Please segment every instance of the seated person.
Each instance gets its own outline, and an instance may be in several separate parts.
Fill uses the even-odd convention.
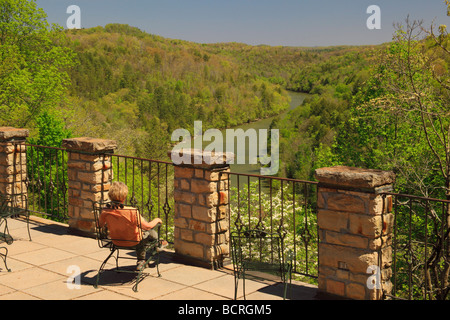
[[[158,234],[157,229],[162,225],[162,221],[159,217],[149,222],[148,223],[135,207],[123,206],[128,194],[128,188],[123,182],[113,182],[108,193],[108,195],[112,203],[108,208],[104,208],[99,218],[99,227],[101,228],[106,225],[112,242],[117,246],[127,247],[136,246],[137,262],[137,269],[142,268],[146,260],[145,253],[145,246],[149,243],[158,239]],[[167,246],[167,241],[159,241],[159,247],[163,247]],[[137,219],[140,219],[140,227],[143,231],[142,236],[138,227],[138,223]]]

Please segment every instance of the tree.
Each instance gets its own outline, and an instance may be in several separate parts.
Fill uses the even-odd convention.
[[[42,110],[51,110],[64,99],[69,80],[66,70],[74,64],[74,56],[71,50],[65,45],[66,41],[61,27],[54,25],[50,27],[46,19],[46,14],[42,9],[38,9],[34,0],[29,1],[23,0],[2,0],[0,6],[0,125],[24,127],[28,126]]]
[[[345,164],[391,170],[397,173],[397,189],[404,193],[418,194],[427,197],[450,199],[450,87],[449,70],[450,62],[449,37],[444,26],[440,26],[438,36],[434,33],[433,28],[425,29],[420,21],[411,21],[407,19],[405,27],[398,25],[393,41],[381,53],[373,75],[355,100],[352,115],[340,131],[336,145],[336,150]],[[450,267],[450,258],[448,249],[450,217],[450,205],[433,208],[433,202],[427,200],[412,206],[412,200],[406,203],[409,209],[400,209],[395,213],[399,230],[404,230],[408,236],[397,236],[397,250],[409,250],[404,257],[399,254],[400,264],[409,265],[421,279],[419,283],[420,291],[436,299],[446,299],[450,291],[449,279]],[[408,230],[408,224],[412,212],[414,219],[414,227]],[[415,256],[408,261],[400,260],[414,252]],[[414,247],[428,243],[425,250]],[[414,246],[408,237],[414,239]]]
[[[55,114],[50,113],[47,111],[43,111],[36,119],[36,127],[38,131],[37,136],[29,139],[30,144],[38,145],[43,146],[58,147],[60,148],[62,144],[62,140],[66,139],[71,137],[71,131],[65,128],[65,124],[63,120]]]
[[[418,141],[424,144],[429,155],[428,159],[433,160],[429,167],[432,172],[440,177],[442,190],[445,197],[450,200],[450,125],[449,110],[450,94],[448,66],[450,59],[450,53],[447,48],[448,44],[448,37],[442,33],[440,42],[432,43],[429,38],[423,39],[424,29],[421,22],[407,20],[406,30],[400,27],[395,36],[395,41],[385,56],[385,64],[381,66],[379,76],[379,83],[385,87],[385,95],[370,101],[373,106],[381,108],[391,116],[405,122],[417,131],[416,149]],[[401,154],[403,150],[397,150],[397,154]],[[394,132],[398,137],[400,132]]]
[[[67,199],[66,195],[67,187],[67,153],[60,149],[63,139],[71,138],[71,132],[65,128],[65,123],[54,114],[44,111],[36,118],[37,136],[29,139],[31,146],[27,147],[27,174],[29,181],[28,190],[29,208],[41,207],[52,219],[64,221],[67,208]]]

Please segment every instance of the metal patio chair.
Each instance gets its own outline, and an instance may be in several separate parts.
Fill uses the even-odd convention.
[[[277,276],[281,278],[281,282],[284,284],[283,299],[286,299],[287,289],[291,284],[292,256],[290,252],[285,254],[283,237],[278,233],[269,233],[263,230],[255,229],[231,232],[231,238],[232,255],[235,285],[235,289],[234,298],[236,301],[239,279],[243,279],[243,293],[244,300],[246,299],[245,290],[245,282],[246,276],[250,275],[256,278],[269,278],[268,275]]]
[[[106,248],[110,250],[110,252],[106,259],[103,261],[98,271],[94,287],[97,288],[101,274],[104,270],[106,264],[111,257],[116,253],[115,259],[116,261],[116,271],[121,272],[136,273],[137,275],[136,282],[133,288],[134,293],[138,291],[138,285],[141,279],[142,274],[149,262],[153,260],[155,263],[158,276],[159,278],[161,276],[159,270],[159,240],[153,240],[149,242],[143,247],[148,257],[143,265],[139,267],[139,270],[131,270],[119,267],[118,259],[137,259],[133,257],[120,256],[120,250],[136,250],[141,245],[139,239],[143,239],[144,231],[140,228],[141,222],[141,216],[137,208],[131,208],[124,209],[123,205],[110,201],[108,202],[94,202],[94,213],[96,229],[96,237],[100,248]],[[112,210],[133,210],[136,217],[134,224],[128,227],[136,227],[139,233],[138,240],[134,239],[115,239],[110,237],[107,228],[101,228],[99,222],[100,217],[104,210]],[[128,223],[125,220],[124,223]]]
[[[3,232],[0,234],[0,238],[4,240],[8,244],[12,243],[13,240],[10,234],[8,226],[8,218],[15,218],[19,216],[25,216],[27,223],[27,227],[29,239],[31,241],[31,237],[29,223],[29,216],[30,214],[28,210],[28,199],[27,194],[22,193],[18,194],[6,195],[0,193],[0,230],[2,225],[4,225]]]

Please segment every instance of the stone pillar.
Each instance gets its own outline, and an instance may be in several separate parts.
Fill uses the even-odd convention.
[[[112,178],[112,174],[111,155],[117,146],[116,141],[83,137],[82,138],[64,139],[62,144],[68,153],[68,206],[69,226],[70,230],[76,233],[91,235],[95,232],[95,227],[93,211],[93,202],[97,201],[108,200],[107,192],[109,189]]]
[[[315,175],[318,181],[318,217],[319,239],[319,291],[351,299],[366,300],[376,300],[382,298],[382,289],[389,294],[392,286],[389,280],[391,275],[392,251],[391,246],[393,218],[391,196],[384,196],[379,193],[391,191],[395,176],[394,172],[346,167],[329,167],[315,170]]]
[[[21,129],[10,127],[0,127],[0,191],[3,195],[10,196],[14,206],[25,208],[26,204],[27,188],[26,183],[27,177],[26,154],[25,139],[29,136],[29,131],[26,129]]]
[[[229,256],[229,240],[228,183],[229,161],[235,157],[232,153],[213,153],[215,161],[211,161],[211,153],[206,157],[206,153],[202,156],[202,152],[195,149],[188,151],[191,164],[174,165],[174,198],[175,202],[174,213],[174,244],[177,255],[192,264],[213,269],[222,266],[224,258]],[[224,164],[210,164],[214,162]]]

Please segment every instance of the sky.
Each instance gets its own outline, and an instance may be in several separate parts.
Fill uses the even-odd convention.
[[[391,41],[395,23],[404,23],[406,18],[422,20],[427,28],[433,23],[437,26],[444,24],[450,26],[450,18],[446,14],[446,6],[442,0],[288,0],[73,0],[36,0],[37,5],[47,13],[49,22],[58,24],[67,29],[67,20],[73,14],[65,12],[70,5],[77,5],[80,9],[81,28],[86,28],[105,25],[109,23],[121,23],[136,27],[146,32],[168,38],[185,40],[200,43],[238,42],[254,45],[264,44],[274,46],[306,46],[363,45],[378,44]],[[371,4],[379,7],[379,16],[375,11],[366,11]],[[370,26],[379,21],[379,28],[368,28],[367,19]]]

